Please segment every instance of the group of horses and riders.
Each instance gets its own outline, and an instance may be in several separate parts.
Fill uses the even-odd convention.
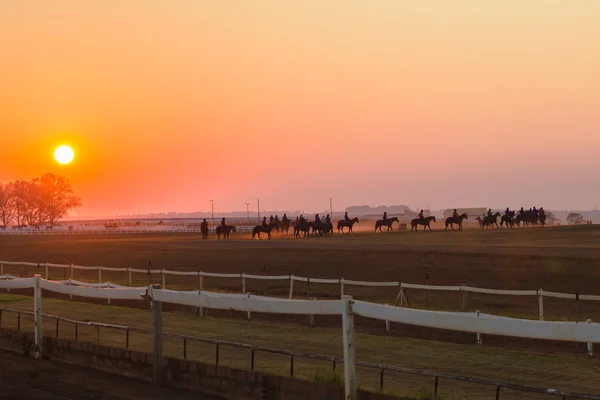
[[[543,206],[539,210],[535,207],[525,211],[523,207],[517,212],[507,207],[502,216],[500,212],[492,213],[491,209],[488,209],[487,214],[483,216],[478,216],[476,219],[482,229],[492,228],[494,226],[498,228],[505,226],[512,229],[516,224],[519,227],[534,226],[539,225],[544,226],[547,218]],[[469,218],[466,213],[459,215],[456,209],[454,209],[453,216],[449,217],[445,220],[445,229],[447,230],[449,225],[453,231],[454,229],[453,225],[457,225],[459,230],[462,229],[462,221]],[[497,224],[500,217],[500,225]]]
[[[522,207],[518,212],[511,210],[507,207],[502,216],[499,212],[492,214],[491,210],[488,210],[487,215],[482,218],[477,216],[477,220],[482,228],[492,228],[495,224],[496,228],[503,227],[505,224],[507,228],[512,228],[516,225],[519,227],[535,226],[539,225],[543,227],[545,225],[547,217],[542,206],[539,210],[535,207],[526,210]],[[497,222],[498,218],[500,218],[500,227]]]

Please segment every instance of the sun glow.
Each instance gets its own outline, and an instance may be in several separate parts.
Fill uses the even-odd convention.
[[[74,152],[72,148],[68,146],[64,145],[62,145],[55,150],[54,155],[55,158],[58,163],[63,164],[68,164],[73,160],[74,156]]]

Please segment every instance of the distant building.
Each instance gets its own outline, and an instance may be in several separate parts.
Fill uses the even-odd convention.
[[[457,208],[458,215],[461,215],[466,212],[469,219],[474,219],[478,216],[483,216],[487,214],[487,208],[483,207],[481,208]],[[444,213],[444,219],[450,217],[452,217],[454,210],[455,209],[447,209]]]

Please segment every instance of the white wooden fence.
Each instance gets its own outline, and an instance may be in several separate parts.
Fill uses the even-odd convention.
[[[580,342],[590,344],[600,341],[600,323],[550,322],[501,317],[477,313],[465,313],[430,311],[407,309],[354,300],[351,296],[344,296],[339,300],[296,300],[221,294],[175,291],[163,289],[156,285],[145,288],[128,288],[118,287],[110,288],[69,285],[44,279],[38,274],[31,278],[23,278],[0,280],[0,289],[34,289],[34,329],[35,353],[38,358],[43,354],[42,343],[43,332],[42,321],[42,289],[59,293],[91,298],[137,300],[151,299],[152,303],[154,327],[154,378],[156,383],[162,382],[162,340],[163,336],[162,323],[162,304],[167,303],[206,308],[265,313],[307,315],[342,315],[345,390],[347,399],[356,399],[354,315],[380,320],[425,327],[465,332],[535,339]]]
[[[27,276],[26,269],[32,267],[44,270],[44,279],[50,279],[49,270],[53,268],[68,271],[69,281],[82,286],[83,282],[75,281],[75,271],[79,270],[91,273],[97,272],[98,284],[110,287],[126,287],[113,284],[109,282],[103,283],[102,272],[121,272],[125,275],[122,280],[127,281],[129,288],[133,286],[134,274],[161,276],[162,289],[167,289],[167,276],[179,276],[198,277],[198,290],[204,290],[204,278],[208,277],[232,279],[238,279],[241,283],[242,294],[247,294],[246,287],[247,280],[272,280],[289,281],[289,300],[294,298],[294,282],[301,282],[309,284],[319,284],[340,285],[340,295],[345,296],[345,286],[374,287],[386,287],[397,288],[398,292],[394,305],[406,306],[406,289],[432,291],[455,292],[462,292],[462,304],[461,311],[466,311],[468,293],[473,293],[506,296],[520,296],[537,297],[539,320],[544,321],[544,297],[582,301],[600,301],[600,295],[588,295],[576,293],[564,293],[542,290],[510,290],[481,288],[463,285],[446,286],[414,284],[396,281],[382,282],[347,280],[343,278],[335,279],[329,279],[305,277],[290,275],[281,275],[275,276],[238,273],[218,273],[198,271],[178,271],[162,269],[143,269],[94,266],[82,266],[71,264],[61,264],[22,262],[0,261],[0,277],[5,275],[5,266],[13,266],[21,269],[21,276]]]

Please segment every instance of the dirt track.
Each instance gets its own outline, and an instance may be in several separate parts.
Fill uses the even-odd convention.
[[[139,399],[170,400],[176,399],[187,400],[224,400],[224,398],[204,395],[187,391],[165,388],[159,389],[148,383],[78,366],[71,366],[57,362],[36,360],[5,351],[0,351],[0,398],[10,400],[30,399],[35,400],[62,400],[71,399],[75,400],[92,399],[96,400]]]

